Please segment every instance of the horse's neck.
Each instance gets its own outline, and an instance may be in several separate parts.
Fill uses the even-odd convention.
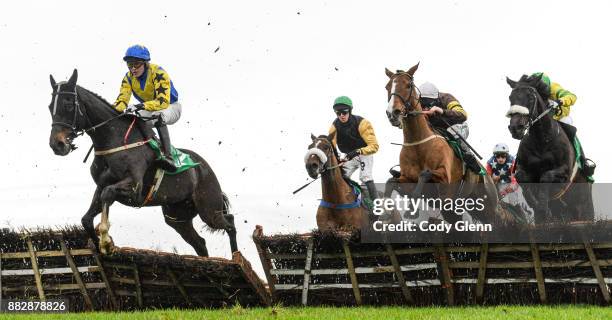
[[[533,135],[540,141],[547,141],[552,140],[553,137],[558,134],[560,130],[559,125],[555,126],[554,122],[556,121],[550,113],[543,117],[529,129],[531,135],[533,130]],[[537,117],[543,113],[545,107],[539,104],[538,113],[535,117]],[[547,101],[542,99],[541,102],[545,104]]]
[[[124,144],[124,137],[129,128],[131,123],[131,119],[127,117],[121,117],[95,129],[87,132],[91,139],[96,150],[102,150],[117,147]],[[89,126],[94,126],[110,119],[118,115],[113,108],[100,98],[81,88],[78,93],[83,109],[84,114],[89,120]],[[135,124],[126,143],[134,142],[134,140],[142,140],[142,135]]]
[[[434,134],[433,130],[431,129],[423,115],[417,115],[419,116],[410,117],[404,120],[403,134],[404,138],[404,143],[411,143],[415,142],[420,141]]]
[[[339,203],[343,201],[346,195],[350,190],[350,187],[344,179],[342,175],[340,166],[335,168],[327,171],[322,174],[322,196],[323,200],[332,203]],[[333,161],[331,166],[337,166],[337,161]]]

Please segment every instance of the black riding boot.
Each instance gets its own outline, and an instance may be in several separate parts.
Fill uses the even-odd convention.
[[[373,180],[365,182],[365,184],[368,190],[369,196],[369,198],[373,201],[378,198],[378,193],[375,184]]]
[[[171,152],[171,146],[169,134],[167,126],[160,117],[156,123],[155,126],[159,134],[161,142],[162,157],[159,159],[158,163],[162,169],[167,170],[165,171],[173,172],[177,170],[177,168],[174,164]]]
[[[583,166],[582,170],[583,174],[587,177],[592,177],[594,174],[594,170],[595,172],[596,165],[592,160],[587,158],[584,154],[584,151],[581,145],[581,161]]]
[[[153,137],[153,132],[149,129],[149,125],[147,122],[147,121],[140,119],[136,119],[136,126],[137,124],[139,130],[143,136],[145,141]]]

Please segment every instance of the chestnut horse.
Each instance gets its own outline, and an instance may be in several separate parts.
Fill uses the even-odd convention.
[[[308,150],[304,159],[307,172],[310,177],[315,179],[321,176],[322,180],[322,199],[317,211],[316,219],[319,230],[336,230],[351,231],[364,227],[368,220],[368,210],[363,206],[361,191],[347,182],[343,176],[337,150],[332,143],[335,133],[328,136],[322,135],[318,137],[311,135],[312,143],[308,146]]]
[[[506,223],[515,219],[508,213],[498,209],[498,198],[494,183],[488,175],[482,176],[465,169],[462,160],[457,157],[445,138],[434,131],[430,126],[419,101],[419,92],[414,83],[414,73],[418,68],[418,64],[410,68],[407,72],[399,70],[396,74],[385,68],[389,80],[386,86],[389,101],[387,115],[392,125],[402,129],[404,140],[400,155],[400,177],[388,180],[386,196],[390,194],[389,188],[400,183],[417,183],[411,193],[417,197],[423,194],[423,189],[428,182],[436,183],[436,190],[432,191],[442,199],[455,198],[483,197],[485,202],[485,210],[477,214],[473,214],[475,218],[486,223],[500,222]],[[450,223],[461,220],[461,216],[451,212],[442,212],[444,219]]]

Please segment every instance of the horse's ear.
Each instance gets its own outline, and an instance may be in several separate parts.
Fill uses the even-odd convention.
[[[510,79],[511,78],[506,77],[506,81],[509,85],[511,88],[515,88],[517,84],[517,82]]]
[[[315,135],[311,133],[311,138],[313,142],[316,140],[316,136],[313,136]]]
[[[333,142],[333,141],[336,136],[337,131],[335,131],[331,133],[327,136],[328,141]]]
[[[70,78],[68,82],[68,83],[72,85],[76,85],[77,80],[78,76],[78,72],[77,69],[74,69],[73,73]]]
[[[55,80],[54,81],[54,77],[50,74],[50,82],[52,87],[55,88],[57,84]]]
[[[385,72],[388,77],[391,78],[394,76],[394,73],[387,68],[385,68]]]
[[[414,74],[417,70],[420,63],[420,62],[418,63],[409,69],[407,72],[410,76],[414,76]]]

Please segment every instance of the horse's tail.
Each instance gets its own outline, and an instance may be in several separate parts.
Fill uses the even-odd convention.
[[[231,206],[231,204],[228,197],[227,196],[224,192],[222,192],[223,206],[223,214],[230,214]]]

